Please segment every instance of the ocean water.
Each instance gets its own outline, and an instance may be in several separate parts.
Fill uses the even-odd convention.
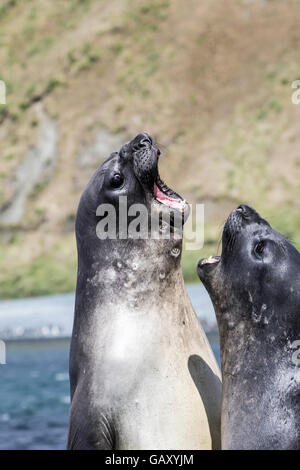
[[[17,449],[21,450],[32,449],[64,449],[66,445],[68,425],[69,401],[68,359],[69,349],[69,339],[59,338],[54,338],[27,340],[22,338],[11,341],[6,341],[6,364],[0,366],[0,449]],[[203,290],[189,286],[188,290],[197,313],[203,312],[204,307],[211,309],[208,305],[208,300]],[[64,323],[67,330],[71,330],[73,311],[73,297],[68,294],[61,300],[65,305],[65,314]],[[218,338],[216,334],[207,334],[212,347],[219,363],[219,349]],[[42,300],[47,306],[47,312],[56,311],[58,299],[54,296]],[[11,304],[5,303],[6,308],[2,309],[4,303],[0,302],[0,317],[4,317],[7,312],[13,312],[14,300]],[[14,321],[20,330],[21,321],[16,314]],[[35,331],[35,321],[33,318],[30,325],[31,331]],[[208,315],[207,322],[214,323],[214,318]],[[36,299],[33,299],[33,308],[38,310]],[[30,302],[27,298],[26,308],[30,311]],[[20,300],[17,304],[20,310]]]
[[[66,445],[68,420],[69,404],[68,351],[69,347],[69,340],[36,340],[25,342],[7,342],[6,365],[0,365],[1,386],[0,393],[0,449],[64,449]]]

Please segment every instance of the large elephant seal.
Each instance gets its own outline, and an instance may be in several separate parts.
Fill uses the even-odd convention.
[[[68,449],[204,449],[219,448],[220,442],[221,383],[217,365],[209,344],[185,291],[180,262],[182,243],[174,234],[178,228],[173,226],[174,214],[180,214],[180,222],[187,217],[188,205],[161,181],[158,172],[159,149],[148,134],[141,134],[121,148],[120,152],[114,153],[98,168],[81,197],[76,220],[76,231],[78,251],[78,273],[74,324],[70,355],[71,404]],[[139,239],[116,232],[116,239],[103,237],[99,231],[99,205],[107,203],[119,209],[120,196],[127,196],[128,210],[132,204],[142,204],[149,210],[159,211],[163,214],[173,212],[173,217],[169,217],[169,225],[172,229],[170,239],[153,239],[147,231],[148,239]],[[165,232],[165,221],[158,230]],[[120,211],[117,222],[125,215]]]
[[[222,408],[222,449],[300,449],[300,254],[284,236],[277,232],[253,209],[246,205],[241,205],[231,213],[224,227],[221,257],[213,257],[201,260],[198,265],[198,273],[210,295],[214,305],[220,333],[223,385]]]

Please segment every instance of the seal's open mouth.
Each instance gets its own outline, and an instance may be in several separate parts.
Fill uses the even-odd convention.
[[[160,178],[158,168],[158,160],[161,152],[152,137],[148,133],[138,134],[131,142],[122,147],[120,152],[123,156],[126,151],[129,147],[133,156],[133,167],[135,175],[153,202],[153,200],[160,205],[159,210],[159,214],[169,214],[171,226],[174,222],[178,212],[181,216],[181,221],[184,223],[187,219],[190,211],[188,203],[181,197],[166,185]],[[156,209],[159,208],[157,204]]]
[[[154,184],[154,194],[155,198],[158,202],[167,206],[173,209],[179,210],[180,212],[184,212],[187,203],[176,193],[172,190],[162,181],[158,175]]]
[[[219,263],[219,262],[221,258],[220,256],[211,256],[208,258],[204,258],[199,261],[199,265],[202,266],[206,265],[207,264],[215,264]]]
[[[219,256],[209,256],[211,257],[201,259],[199,260],[197,268],[197,272],[200,279],[205,284],[208,278],[206,277],[209,276],[214,272],[220,261],[221,257]]]

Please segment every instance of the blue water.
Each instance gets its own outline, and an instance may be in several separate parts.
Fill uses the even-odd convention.
[[[56,339],[6,341],[6,365],[0,365],[0,449],[64,449],[66,445],[68,424],[69,402],[68,362],[69,344],[69,339],[56,338]],[[199,313],[199,305],[203,313],[203,307],[207,302],[207,298],[198,285],[190,295],[196,311]],[[65,321],[67,328],[71,330],[73,299],[69,295],[69,300],[66,304]],[[219,363],[219,349],[217,334],[207,334]],[[56,310],[57,297],[41,301],[47,304],[48,314],[52,304],[54,314]],[[2,308],[4,303],[0,302],[0,317],[13,310],[12,304],[6,304],[5,313]],[[34,332],[34,319],[30,326]],[[16,314],[15,322],[23,321],[18,319]],[[32,302],[36,309],[36,299]],[[27,299],[27,308],[31,310]],[[208,317],[213,322],[213,317]]]
[[[57,340],[45,340],[38,342],[7,343],[7,350],[6,365],[0,365],[1,386],[0,397],[0,449],[62,449],[66,447],[69,403],[68,358],[69,341]]]

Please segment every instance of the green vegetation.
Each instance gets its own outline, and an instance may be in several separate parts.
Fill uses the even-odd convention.
[[[3,18],[10,13],[13,8],[17,5],[18,1],[19,0],[2,0],[2,4],[0,8],[0,17]]]
[[[46,187],[47,183],[48,182],[42,182],[44,183],[39,183],[35,184],[33,188],[29,194],[29,198],[35,200],[38,196],[43,190]]]
[[[197,273],[197,264],[199,260],[200,259],[205,256],[200,255],[199,251],[185,251],[183,252],[182,261],[182,265],[184,278],[185,282],[190,283],[199,281],[199,279]]]
[[[31,46],[27,54],[29,58],[30,57],[33,56],[37,54],[43,53],[52,46],[53,42],[54,42],[53,38],[49,37],[44,37]]]
[[[113,44],[112,47],[113,52],[117,54],[121,53],[124,49],[125,45],[124,44],[120,42],[117,42]]]
[[[9,298],[18,298],[68,292],[75,290],[76,270],[75,263],[61,263],[60,259],[45,255],[34,259],[31,264],[20,268],[10,275],[0,277],[0,298],[4,299]]]
[[[73,291],[75,288],[77,267],[76,262],[74,235],[70,235],[64,240],[56,244],[47,252],[33,258],[30,264],[21,262],[16,266],[8,266],[8,269],[0,271],[0,299],[13,298],[19,298],[32,296],[47,295],[55,293],[61,293]],[[0,255],[1,264],[8,261],[6,252],[14,250],[16,246],[21,244],[22,240],[17,235],[17,233],[13,233],[6,246],[1,248]]]

